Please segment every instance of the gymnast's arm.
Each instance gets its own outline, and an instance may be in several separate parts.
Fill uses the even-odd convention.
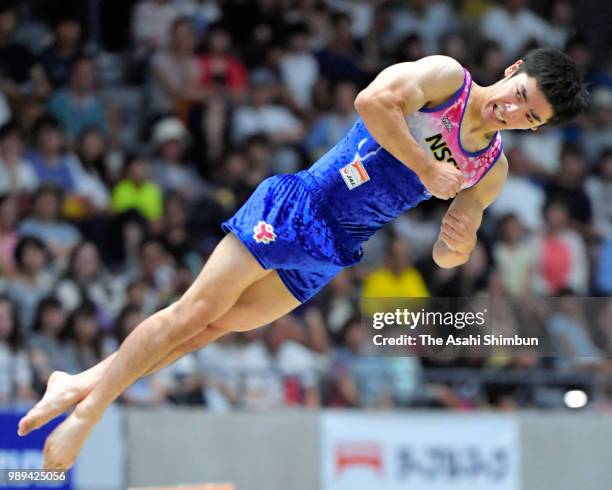
[[[419,145],[411,134],[404,117],[419,110],[429,102],[437,102],[449,98],[461,87],[464,79],[464,70],[458,62],[450,57],[437,55],[426,57],[414,62],[398,63],[385,69],[363,90],[359,93],[355,101],[355,107],[371,135],[380,145],[397,159],[416,173],[427,188],[434,196],[443,199],[455,197],[462,185],[463,177],[454,167],[440,164],[428,156],[427,152]]]
[[[480,226],[484,211],[500,194],[506,179],[508,168],[507,158],[502,154],[494,165],[481,181],[474,186],[460,192],[451,204],[442,221],[439,237],[433,248],[433,258],[436,264],[443,268],[451,268],[464,264],[468,260],[477,240],[477,232]]]

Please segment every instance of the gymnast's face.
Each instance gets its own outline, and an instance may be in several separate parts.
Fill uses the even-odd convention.
[[[529,129],[534,130],[545,123],[553,116],[554,112],[552,107],[539,87],[535,78],[529,77],[525,72],[516,74],[523,60],[520,60],[505,70],[505,78],[491,87],[491,94],[482,109],[482,117],[496,129],[500,130],[511,129]]]

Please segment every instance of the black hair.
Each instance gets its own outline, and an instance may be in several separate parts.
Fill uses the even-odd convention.
[[[60,203],[61,203],[64,197],[64,192],[61,187],[51,182],[44,182],[32,195],[32,202],[35,203],[44,195],[49,194],[53,194]]]
[[[76,280],[76,261],[79,254],[81,250],[87,246],[93,246],[99,254],[100,253],[98,247],[95,242],[85,239],[74,246],[71,251],[69,256],[68,265],[64,274],[64,278],[72,280]]]
[[[192,18],[187,15],[182,15],[175,18],[171,24],[169,32],[174,35],[177,29],[183,25],[188,25],[194,31],[194,22]]]
[[[564,123],[574,118],[578,113],[587,109],[589,105],[589,94],[575,63],[568,55],[556,49],[550,48],[540,48],[528,52],[523,58],[523,62],[516,74],[523,73],[536,79],[537,85],[553,108],[553,115],[547,123],[556,126]]]
[[[516,214],[512,212],[508,212],[508,213],[503,214],[499,219],[497,223],[498,232],[497,236],[501,236],[501,230],[510,222],[516,220],[520,222],[520,220]]]
[[[582,158],[583,153],[580,148],[576,143],[570,142],[565,142],[562,147],[560,154],[560,158],[563,159],[567,154],[578,156],[576,157]]]
[[[15,261],[19,269],[22,269],[24,265],[24,259],[25,251],[27,247],[32,246],[36,247],[40,250],[46,255],[47,253],[47,249],[43,241],[36,237],[30,236],[25,236],[20,239],[17,244],[14,251],[14,255]]]
[[[36,310],[35,319],[33,325],[33,331],[41,331],[43,316],[47,310],[56,308],[63,309],[63,304],[54,296],[47,296],[40,300],[37,306]],[[64,325],[64,329],[60,332],[58,336],[63,336],[66,325]]]
[[[344,12],[340,11],[336,11],[331,14],[331,21],[333,28],[337,28],[340,23],[344,21],[348,21],[350,23],[351,19],[350,15]]]
[[[38,118],[34,124],[32,131],[33,136],[35,141],[36,141],[42,131],[47,129],[51,129],[59,131],[62,131],[62,127],[61,124],[57,118],[49,114],[43,114]]]
[[[13,135],[18,135],[16,136],[21,137],[21,131],[18,125],[14,120],[11,120],[0,126],[0,141],[2,141],[9,137]]]
[[[97,357],[101,357],[103,332],[98,321],[97,310],[96,306],[92,301],[85,299],[69,316],[66,329],[62,333],[62,338],[77,341],[77,334],[76,329],[77,321],[82,318],[93,318],[98,325],[98,332],[92,340],[90,345],[93,349]]]
[[[13,328],[9,336],[6,341],[13,352],[16,352],[21,346],[22,341],[21,332],[21,328],[19,322],[19,318],[17,314],[17,310],[15,304],[11,298],[5,294],[0,294],[0,303],[8,303],[10,307],[10,312]]]
[[[547,199],[546,199],[541,209],[542,215],[545,215],[551,208],[558,207],[563,209],[565,213],[569,216],[569,209],[567,204],[564,200],[557,196],[553,196]]]
[[[123,167],[124,172],[128,171],[130,167],[139,162],[147,162],[147,158],[143,154],[136,152],[130,152],[125,155]]]
[[[134,314],[142,314],[142,309],[138,305],[132,304],[127,304],[120,312],[116,318],[113,330],[113,334],[116,339],[120,344],[124,341],[127,336],[124,331],[125,327],[128,317]]]

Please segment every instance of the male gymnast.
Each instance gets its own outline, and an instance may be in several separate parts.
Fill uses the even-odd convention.
[[[422,201],[434,197],[453,200],[442,221],[439,236],[433,248],[433,259],[439,267],[450,268],[466,263],[476,243],[476,235],[485,210],[498,196],[506,179],[508,163],[503,153],[500,131],[513,129],[534,130],[547,123],[556,125],[569,120],[588,105],[588,93],[571,59],[559,51],[546,48],[529,52],[505,70],[505,76],[493,85],[481,87],[472,82],[470,74],[454,59],[444,56],[430,56],[417,61],[395,64],[383,70],[372,83],[358,94],[354,105],[360,117],[346,136],[307,170],[294,174],[273,176],[263,181],[240,210],[222,225],[227,234],[217,246],[193,284],[179,300],[143,321],[126,339],[116,353],[88,370],[73,376],[58,371],[51,375],[45,395],[21,420],[17,431],[23,436],[75,405],[73,412],[49,435],[44,448],[45,469],[67,469],[73,465],[83,443],[108,406],[136,380],[169,364],[190,351],[199,349],[230,331],[245,331],[265,325],[284,315],[312,297],[343,268],[358,263],[363,254],[361,244],[385,224]]]

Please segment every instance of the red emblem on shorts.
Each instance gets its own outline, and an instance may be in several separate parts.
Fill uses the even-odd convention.
[[[271,242],[275,241],[276,237],[273,226],[269,224],[264,221],[259,221],[257,225],[254,228],[254,232],[253,237],[257,243],[262,243],[267,244]]]

